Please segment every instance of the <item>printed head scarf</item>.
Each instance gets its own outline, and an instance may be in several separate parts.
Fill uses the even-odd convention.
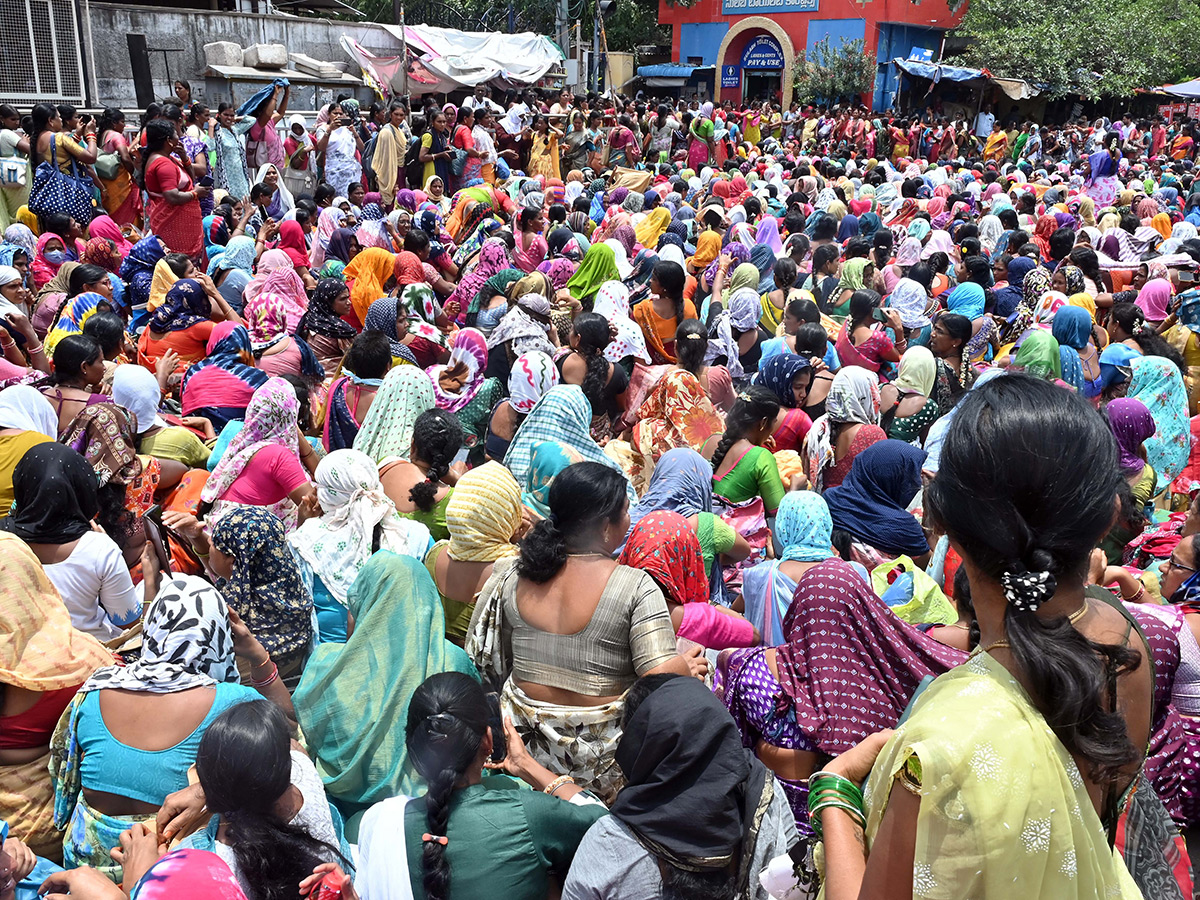
[[[805,375],[810,387],[814,374],[809,357],[792,353],[780,353],[771,357],[760,368],[754,378],[754,382],[768,388],[778,399],[785,408],[794,408],[796,404],[793,383],[798,375]]]
[[[559,372],[553,361],[547,354],[537,351],[532,351],[521,355],[514,360],[508,380],[509,402],[514,411],[521,415],[527,415],[547,391],[559,383],[560,379]]]
[[[203,578],[177,574],[165,578],[143,616],[143,646],[137,661],[127,666],[110,666],[99,670],[81,687],[81,692],[103,689],[115,689],[153,693],[172,693],[197,687],[237,682],[239,678],[233,651],[233,640],[225,597]]]
[[[91,520],[99,513],[98,486],[94,470],[78,452],[62,444],[46,441],[27,450],[13,470],[14,503],[12,513],[0,522],[0,527],[29,543],[62,544],[77,540],[91,529]]]
[[[456,413],[470,403],[483,385],[488,356],[487,340],[481,332],[471,327],[457,331],[448,364],[431,366],[428,372],[431,379],[438,408]],[[453,390],[450,383],[457,383],[459,389]]]
[[[641,518],[631,530],[619,559],[619,563],[648,572],[663,590],[668,599],[676,603],[706,603],[709,598],[709,586],[706,578],[700,545],[695,530],[687,519],[678,513],[669,511],[655,511]]]
[[[420,414],[435,407],[435,396],[429,376],[419,368],[404,365],[392,368],[384,378],[375,399],[354,440],[354,449],[363,452],[379,464],[390,458],[408,459],[411,452],[413,425]]]
[[[299,406],[295,390],[289,382],[279,377],[272,377],[256,390],[246,410],[244,427],[233,438],[220,461],[207,480],[201,494],[203,500],[210,503],[221,498],[259,450],[270,445],[278,445],[298,456],[298,420]]]
[[[312,599],[301,580],[295,560],[287,548],[285,527],[279,518],[263,507],[234,505],[212,526],[211,541],[216,548],[233,559],[233,574],[217,584],[221,593],[271,655],[280,658],[294,657],[307,649],[312,639]],[[235,443],[251,425],[248,411],[246,428],[234,439]],[[293,441],[296,429],[293,417],[292,427]]]
[[[309,307],[300,321],[298,332],[303,335],[317,334],[337,340],[353,340],[357,333],[354,328],[340,318],[334,311],[334,302],[347,290],[342,280],[335,278],[321,278],[314,289]]]
[[[551,515],[548,504],[548,493],[553,480],[562,470],[575,463],[583,461],[582,456],[566,444],[552,440],[543,440],[534,445],[522,493],[522,504],[543,518],[547,518]]]
[[[885,301],[885,307],[896,309],[900,312],[902,324],[907,328],[922,328],[931,322],[925,311],[928,305],[929,299],[924,286],[909,278],[901,278]]]
[[[381,549],[422,560],[431,537],[426,526],[413,520],[400,517],[381,485],[376,464],[370,457],[354,449],[340,449],[331,452],[320,461],[313,476],[322,516],[308,519],[287,537],[289,544],[309,565],[338,603],[347,606],[349,592],[359,571],[372,555],[376,534]]]
[[[185,279],[175,282],[167,292],[164,301],[154,312],[150,319],[150,328],[157,333],[169,333],[183,330],[203,321],[208,321],[211,315],[211,303],[206,292],[199,282],[193,279]]]
[[[818,562],[832,557],[832,522],[827,504],[820,494],[810,491],[794,491],[786,494],[777,511],[775,525],[776,535],[783,549],[780,561]]]

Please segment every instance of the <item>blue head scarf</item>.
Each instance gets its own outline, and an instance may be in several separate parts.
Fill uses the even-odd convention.
[[[922,527],[906,508],[921,487],[921,470],[927,452],[900,440],[887,439],[874,444],[855,457],[849,473],[841,485],[828,489],[824,494],[834,525],[861,541],[887,553],[901,553],[916,557],[929,551],[929,546]]]
[[[1132,361],[1141,357],[1138,352],[1122,343],[1114,343],[1105,348],[1100,357],[1101,380],[1104,388],[1109,388],[1131,378],[1131,365]]]
[[[795,491],[787,494],[778,508],[775,523],[775,534],[783,548],[781,561],[819,562],[831,557],[832,533],[833,525],[828,505],[821,495],[808,491]]]
[[[808,370],[810,387],[813,374],[810,361],[806,356],[788,352],[773,355],[762,365],[754,378],[754,382],[770,390],[785,408],[795,408],[795,398],[791,384],[796,376]]]
[[[963,282],[952,291],[947,299],[947,308],[949,312],[962,315],[972,320],[981,318],[985,313],[986,300],[984,288],[975,282]]]
[[[1093,320],[1090,313],[1085,308],[1069,305],[1060,308],[1055,315],[1052,325],[1052,334],[1062,347],[1070,348],[1077,351],[1083,349],[1091,338]]]

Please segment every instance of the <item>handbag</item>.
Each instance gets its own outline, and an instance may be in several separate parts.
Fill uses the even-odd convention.
[[[26,159],[18,157],[0,157],[0,185],[7,187],[25,186],[27,179],[28,164]]]
[[[100,153],[94,165],[94,170],[99,178],[104,181],[114,181],[118,176],[122,167],[120,155],[116,152]]]
[[[467,163],[468,155],[466,150],[457,148],[452,148],[451,169],[452,174],[457,177],[462,175],[465,169]]]
[[[57,163],[55,138],[52,134],[49,152],[49,159],[39,164],[36,170],[27,205],[31,212],[40,217],[56,213],[71,215],[82,227],[88,225],[93,218],[92,191],[90,184],[85,186],[78,174],[77,162],[71,158],[72,175],[63,174]]]

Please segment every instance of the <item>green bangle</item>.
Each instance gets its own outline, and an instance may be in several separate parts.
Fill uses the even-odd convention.
[[[809,815],[810,824],[818,839],[823,839],[823,830],[820,817],[825,809],[840,809],[847,813],[859,827],[865,829],[866,820],[864,812],[856,806],[841,800],[826,800],[810,808]]]
[[[810,794],[815,791],[819,793],[826,790],[834,790],[852,797],[859,803],[863,803],[863,793],[857,784],[840,775],[822,770],[812,774],[808,780]]]

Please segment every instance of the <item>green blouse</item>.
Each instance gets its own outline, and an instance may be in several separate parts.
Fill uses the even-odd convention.
[[[734,503],[742,503],[761,495],[767,515],[774,514],[786,493],[774,458],[771,452],[760,446],[752,446],[721,479],[714,479],[714,493]]]
[[[928,399],[923,407],[913,415],[894,418],[888,430],[888,437],[907,442],[911,442],[919,439],[922,432],[936,421],[939,416],[940,406],[932,399]]]
[[[545,900],[548,894],[550,872],[564,880],[580,841],[594,822],[608,813],[602,805],[577,805],[525,788],[506,776],[484,777],[482,783],[455,790],[450,799],[450,811],[445,832],[448,841],[444,851],[451,873],[448,900],[478,900],[491,897],[507,900]],[[405,844],[413,898],[424,898],[422,855],[424,851],[422,835],[430,831],[426,816],[426,796],[410,801],[404,813]]]
[[[734,529],[717,516],[711,513],[700,512],[698,516],[697,527],[697,534],[701,549],[706,578],[711,576],[713,562],[720,554],[729,552],[733,547],[737,536]]]
[[[448,540],[450,536],[446,522],[446,510],[454,489],[450,489],[442,499],[438,501],[430,511],[415,510],[410,512],[399,512],[400,516],[420,522],[427,526],[434,541]]]

